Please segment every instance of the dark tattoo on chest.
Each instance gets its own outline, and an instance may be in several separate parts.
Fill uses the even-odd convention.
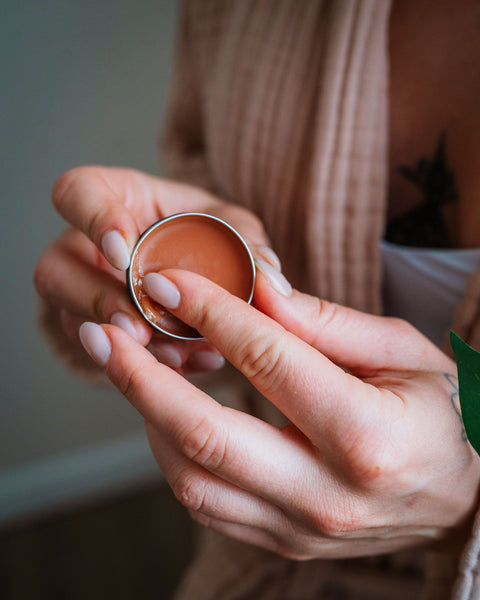
[[[434,154],[431,158],[421,158],[415,166],[399,166],[399,173],[421,192],[422,200],[421,204],[408,212],[393,220],[387,225],[386,239],[393,243],[410,246],[431,247],[440,247],[447,248],[453,245],[445,220],[444,209],[445,205],[455,203],[457,199],[457,192],[454,174],[448,164],[446,153],[446,134],[442,133]]]
[[[463,423],[460,407],[459,400],[459,396],[458,379],[456,376],[449,373],[442,373],[450,385],[450,399],[452,406],[456,413],[458,417],[462,427],[462,441],[467,442],[467,438]]]

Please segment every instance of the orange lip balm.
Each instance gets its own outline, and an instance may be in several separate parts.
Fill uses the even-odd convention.
[[[148,297],[143,288],[142,282],[145,275],[151,272],[157,272],[170,268],[179,268],[197,273],[209,279],[250,304],[253,296],[255,281],[255,267],[252,255],[245,241],[233,228],[223,221],[210,215],[198,213],[181,213],[166,218],[154,224],[142,234],[134,249],[127,275],[127,286],[132,300],[142,315],[155,328],[167,336],[185,340],[195,340],[203,338],[198,332],[172,315],[163,307]]]

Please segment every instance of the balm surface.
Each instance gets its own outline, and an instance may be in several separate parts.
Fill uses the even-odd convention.
[[[166,218],[153,225],[141,237],[134,250],[127,276],[127,283],[132,299],[142,314],[155,328],[168,335],[182,339],[198,339],[202,336],[196,331],[176,318],[160,305],[149,298],[144,291],[142,284],[143,278],[147,273],[160,271],[170,268],[179,268],[197,273],[211,280],[247,302],[252,300],[255,278],[255,269],[253,259],[245,242],[235,230],[221,220],[211,216],[197,213],[185,213]]]

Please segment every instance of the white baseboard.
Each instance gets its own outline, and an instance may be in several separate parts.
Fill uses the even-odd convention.
[[[0,471],[0,526],[50,513],[56,510],[83,503],[118,493],[134,490],[140,487],[164,481],[159,469],[151,454],[145,434],[143,432],[97,446],[75,451],[18,467]]]

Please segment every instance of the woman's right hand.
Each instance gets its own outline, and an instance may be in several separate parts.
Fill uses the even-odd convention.
[[[156,334],[130,301],[125,284],[125,274],[133,248],[142,232],[157,220],[178,212],[205,212],[221,218],[237,229],[262,255],[262,247],[267,261],[269,254],[266,236],[260,221],[246,209],[223,202],[208,192],[192,186],[155,177],[130,169],[91,166],[72,169],[61,176],[54,185],[52,196],[55,209],[72,226],[48,247],[37,264],[34,280],[37,291],[44,300],[43,323],[47,336],[67,361],[83,370],[96,371],[94,363],[84,364],[84,353],[78,337],[79,326],[86,320],[119,325],[154,354],[159,361],[182,372],[193,372],[220,368],[223,364],[223,358],[210,343],[201,340],[192,342],[168,341]]]

